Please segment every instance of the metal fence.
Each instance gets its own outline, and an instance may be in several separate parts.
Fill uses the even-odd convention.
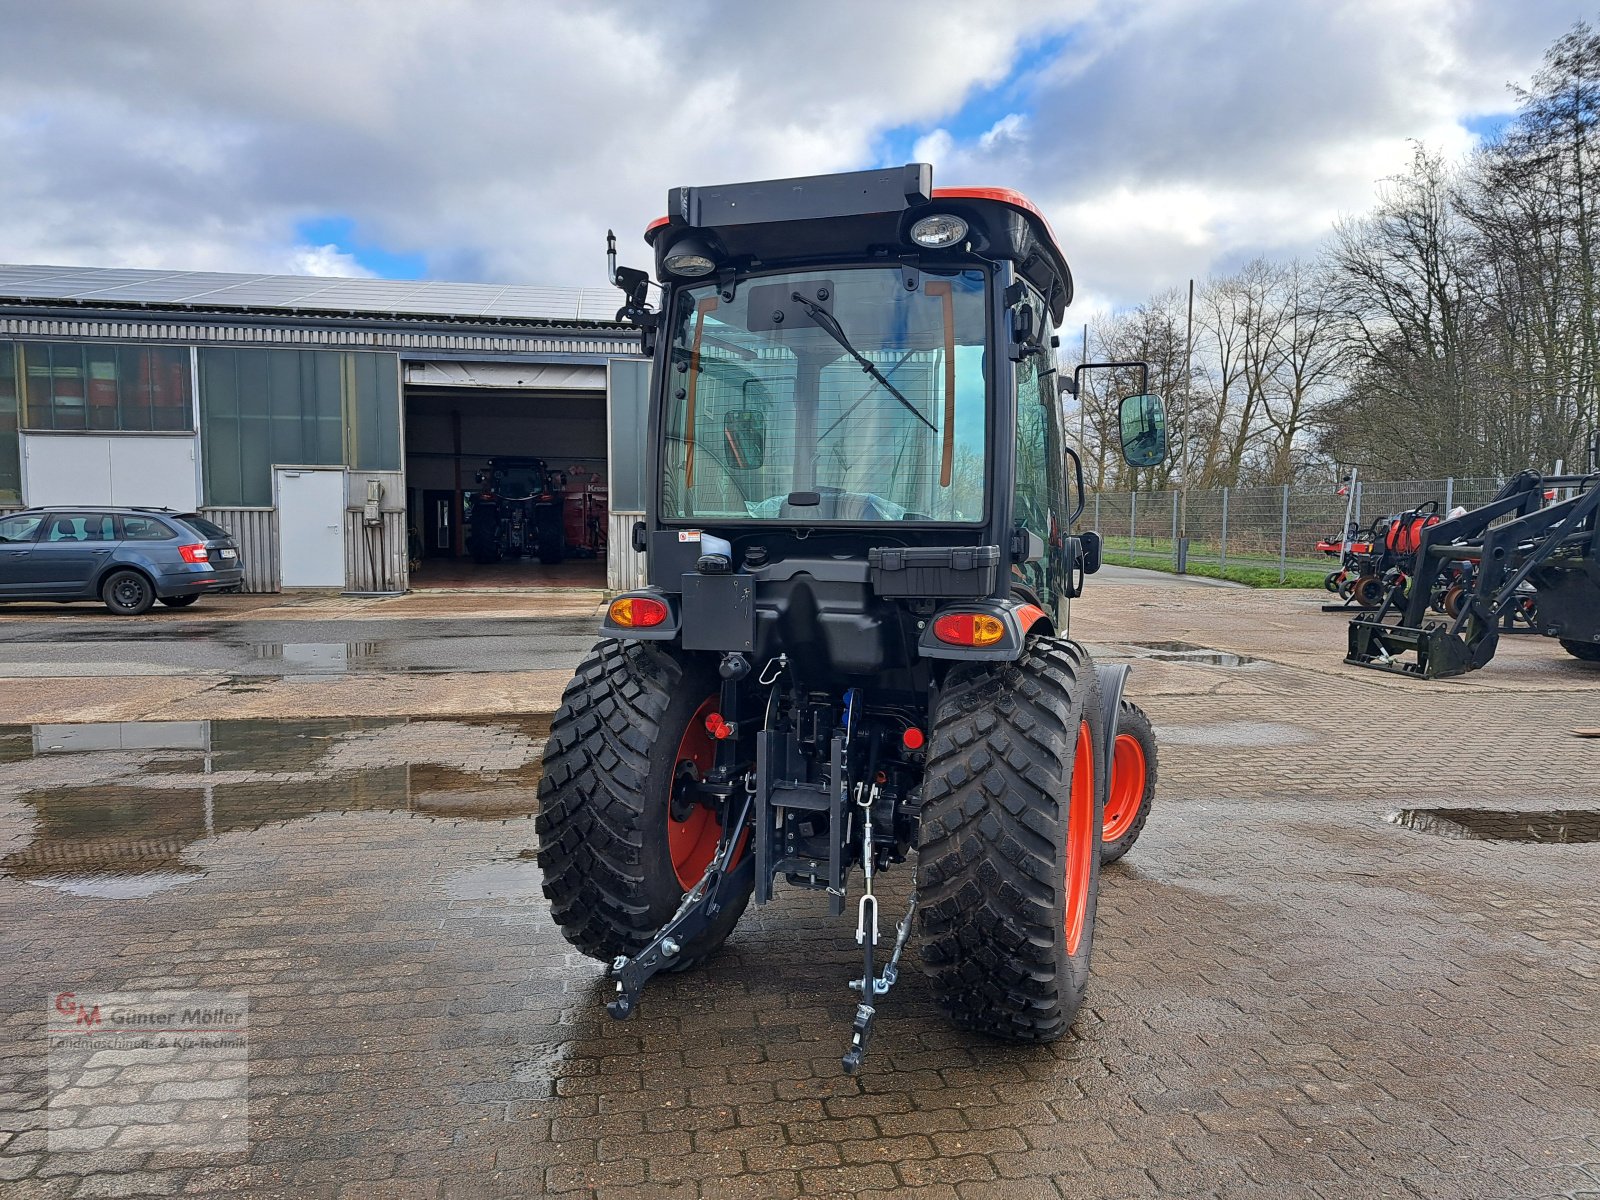
[[[1490,500],[1503,482],[1492,477],[1397,481],[1357,481],[1354,498],[1331,487],[1282,486],[1189,491],[1185,508],[1180,491],[1093,493],[1088,499],[1084,522],[1101,533],[1104,553],[1112,560],[1176,567],[1180,528],[1187,525],[1188,562],[1276,569],[1281,582],[1292,571],[1326,572],[1334,562],[1316,548],[1319,540],[1340,537],[1349,505],[1351,519],[1365,526],[1378,517],[1407,510],[1427,501],[1438,501],[1442,515],[1458,504],[1472,509]]]

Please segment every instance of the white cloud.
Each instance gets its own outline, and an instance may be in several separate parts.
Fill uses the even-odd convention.
[[[8,67],[0,79],[0,260],[229,269],[355,271],[355,261],[335,248],[301,245],[297,223],[334,214],[352,218],[363,241],[425,256],[435,277],[589,285],[600,279],[605,228],[622,232],[626,261],[646,258],[635,232],[660,212],[668,186],[866,167],[890,129],[927,129],[913,156],[935,162],[937,182],[1019,185],[1045,207],[1073,259],[1082,295],[1124,302],[1252,252],[1309,249],[1334,216],[1369,205],[1375,181],[1405,164],[1408,137],[1451,150],[1470,144],[1461,119],[1509,107],[1503,84],[1528,77],[1545,46],[1585,12],[1569,0],[1336,0],[1312,6],[1269,0],[1053,0],[1021,6],[954,0],[819,0],[788,6],[684,0],[664,22],[635,0],[354,0],[233,5],[206,0],[84,0],[56,5],[0,0]],[[958,135],[963,102],[1015,73],[1028,66],[981,133]],[[1026,63],[1029,48],[1058,33],[1067,39],[1051,60]]]
[[[362,265],[351,255],[341,251],[334,243],[317,246],[297,246],[290,254],[283,273],[330,277],[370,277],[373,273]]]

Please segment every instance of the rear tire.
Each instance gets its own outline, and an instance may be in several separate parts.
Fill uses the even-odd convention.
[[[544,891],[563,935],[582,952],[603,961],[637,953],[676,912],[691,874],[696,881],[709,860],[705,837],[713,850],[721,829],[716,815],[692,805],[675,819],[672,785],[680,770],[680,751],[698,737],[692,725],[719,683],[712,665],[655,648],[648,643],[607,640],[596,644],[566,689],[545,749],[536,826]],[[703,936],[686,944],[672,969],[687,969],[713,953],[731,932],[750,897],[747,889]]]
[[[1012,664],[955,666],[941,691],[933,718],[919,846],[921,953],[936,998],[959,1027],[1017,1041],[1049,1042],[1067,1033],[1081,1005],[1088,980],[1098,881],[1101,808],[1093,755],[1102,727],[1098,679],[1087,653],[1072,641],[1040,637]]]
[[[199,598],[198,594],[160,598],[160,603],[165,606],[175,608],[182,608],[194,604]]]
[[[1567,639],[1561,639],[1560,644],[1569,654],[1583,661],[1592,662],[1600,662],[1600,643],[1584,642]]]
[[[107,577],[101,588],[101,598],[108,610],[116,615],[129,616],[142,615],[152,607],[156,598],[154,589],[149,579],[138,571],[125,569],[116,571]]]
[[[1158,779],[1157,744],[1152,724],[1144,711],[1127,699],[1120,702],[1118,730],[1114,745],[1102,830],[1101,864],[1108,864],[1121,858],[1133,847],[1149,818]]]

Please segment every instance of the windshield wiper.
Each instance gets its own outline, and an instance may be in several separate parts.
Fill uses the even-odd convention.
[[[887,378],[877,367],[854,347],[835,318],[810,299],[795,290],[791,297],[792,301],[803,306],[813,321],[833,338],[872,378],[886,389],[910,412],[931,429],[937,432],[937,426],[916,408]]]

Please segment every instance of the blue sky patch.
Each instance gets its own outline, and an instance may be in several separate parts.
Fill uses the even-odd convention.
[[[425,275],[426,261],[422,254],[397,252],[357,236],[354,218],[346,216],[332,216],[301,221],[294,227],[297,242],[313,246],[332,245],[378,277],[393,279],[420,279]]]
[[[1500,112],[1502,113],[1483,114],[1462,118],[1459,123],[1482,142],[1487,143],[1494,141],[1504,129],[1515,117],[1515,112]]]
[[[876,166],[900,165],[911,160],[915,143],[933,130],[943,128],[958,142],[973,142],[1010,113],[1032,116],[1030,81],[1035,72],[1055,59],[1073,42],[1075,35],[1070,32],[1045,38],[1026,48],[1017,57],[1005,78],[991,87],[974,90],[965,100],[960,109],[946,118],[901,125],[884,131],[879,137]]]

